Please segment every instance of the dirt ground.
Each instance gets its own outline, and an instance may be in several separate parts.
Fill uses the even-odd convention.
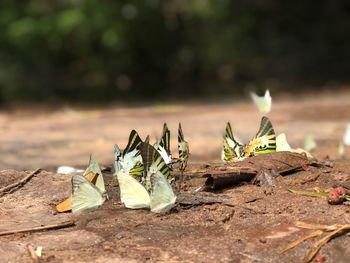
[[[272,111],[269,115],[277,134],[285,132],[292,147],[301,147],[306,134],[312,132],[319,146],[312,154],[319,159],[334,161],[334,166],[309,169],[276,178],[276,187],[262,187],[250,184],[245,184],[214,192],[198,192],[199,196],[225,200],[221,203],[211,202],[195,205],[178,205],[169,214],[157,215],[145,210],[132,210],[124,208],[119,199],[117,183],[113,181],[110,171],[103,173],[110,199],[99,210],[83,214],[55,213],[55,205],[67,197],[71,193],[70,175],[55,174],[55,169],[61,165],[86,166],[90,152],[94,153],[104,167],[112,163],[113,144],[117,143],[123,148],[126,144],[130,129],[136,128],[143,138],[149,133],[154,139],[161,134],[163,121],[167,122],[172,132],[173,151],[176,152],[176,126],[181,120],[186,139],[190,142],[191,163],[186,173],[190,174],[199,169],[212,169],[204,164],[219,162],[222,137],[226,122],[230,121],[236,134],[244,142],[256,134],[261,116],[249,101],[239,102],[232,101],[177,104],[157,104],[127,108],[117,105],[106,108],[89,109],[70,107],[44,110],[25,108],[0,112],[0,188],[5,187],[25,176],[36,168],[43,168],[42,172],[36,175],[22,187],[14,192],[0,197],[0,232],[58,224],[70,220],[74,220],[75,226],[43,231],[12,234],[0,237],[1,262],[34,262],[26,246],[43,246],[43,255],[38,262],[268,262],[301,262],[308,250],[314,243],[315,239],[304,243],[282,255],[278,252],[291,242],[309,232],[294,225],[297,220],[313,223],[332,224],[346,224],[350,219],[350,207],[346,205],[329,205],[325,199],[301,196],[290,193],[288,189],[310,190],[327,189],[336,184],[350,184],[350,148],[346,149],[346,160],[338,160],[337,149],[344,132],[346,123],[350,121],[350,93],[345,90],[340,93],[326,93],[316,96],[312,94],[301,96],[282,96],[274,100]],[[350,238],[345,233],[326,244],[318,254],[325,256],[325,262],[350,262]],[[193,178],[188,180],[189,187],[178,192],[179,198],[185,194],[189,194],[201,184],[202,178]]]

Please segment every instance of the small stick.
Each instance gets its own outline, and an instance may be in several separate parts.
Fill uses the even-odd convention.
[[[0,232],[0,236],[10,235],[13,234],[31,232],[35,232],[45,230],[61,229],[62,228],[70,227],[75,225],[75,222],[71,220],[69,221],[62,222],[55,224],[49,225],[36,227],[30,228],[19,229]]]
[[[34,171],[20,180],[12,184],[7,186],[0,189],[0,198],[8,193],[9,193],[13,192],[27,183],[32,177],[41,172],[41,168],[39,168]]]

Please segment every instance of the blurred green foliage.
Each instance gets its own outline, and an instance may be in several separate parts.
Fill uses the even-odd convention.
[[[35,101],[50,102],[55,100],[84,101],[139,99],[150,99],[170,97],[178,99],[184,96],[206,96],[238,92],[249,85],[256,84],[261,88],[268,87],[274,89],[282,88],[288,84],[322,84],[328,81],[347,82],[349,78],[350,35],[348,29],[350,22],[350,2],[344,0],[332,1],[321,0],[317,1],[227,0],[167,0],[100,1],[94,0],[2,0],[0,4],[0,102],[23,101]]]

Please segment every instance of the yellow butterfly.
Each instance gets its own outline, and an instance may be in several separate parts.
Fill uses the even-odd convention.
[[[106,192],[103,178],[101,170],[96,159],[93,155],[91,155],[89,160],[89,164],[83,175],[87,180],[91,182],[104,194]],[[59,212],[66,212],[72,210],[72,196],[71,196],[56,206],[56,210]]]
[[[96,209],[102,205],[108,197],[104,190],[104,184],[102,189],[98,187],[98,185],[96,182],[96,186],[87,179],[86,177],[78,175],[74,175],[72,178],[72,186],[73,190],[72,197],[72,213],[79,212],[90,211]],[[98,175],[97,178],[102,178],[102,175]]]

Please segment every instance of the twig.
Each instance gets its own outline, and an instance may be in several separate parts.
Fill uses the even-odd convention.
[[[19,188],[26,184],[32,177],[41,172],[41,168],[39,168],[34,171],[20,180],[12,184],[7,186],[0,189],[0,197],[1,197],[9,193],[11,193],[15,191]]]
[[[0,236],[10,235],[13,234],[31,232],[35,232],[44,230],[48,230],[59,229],[74,226],[75,224],[75,222],[71,220],[69,221],[67,221],[54,224],[50,225],[36,227],[30,228],[19,229],[0,232]]]

